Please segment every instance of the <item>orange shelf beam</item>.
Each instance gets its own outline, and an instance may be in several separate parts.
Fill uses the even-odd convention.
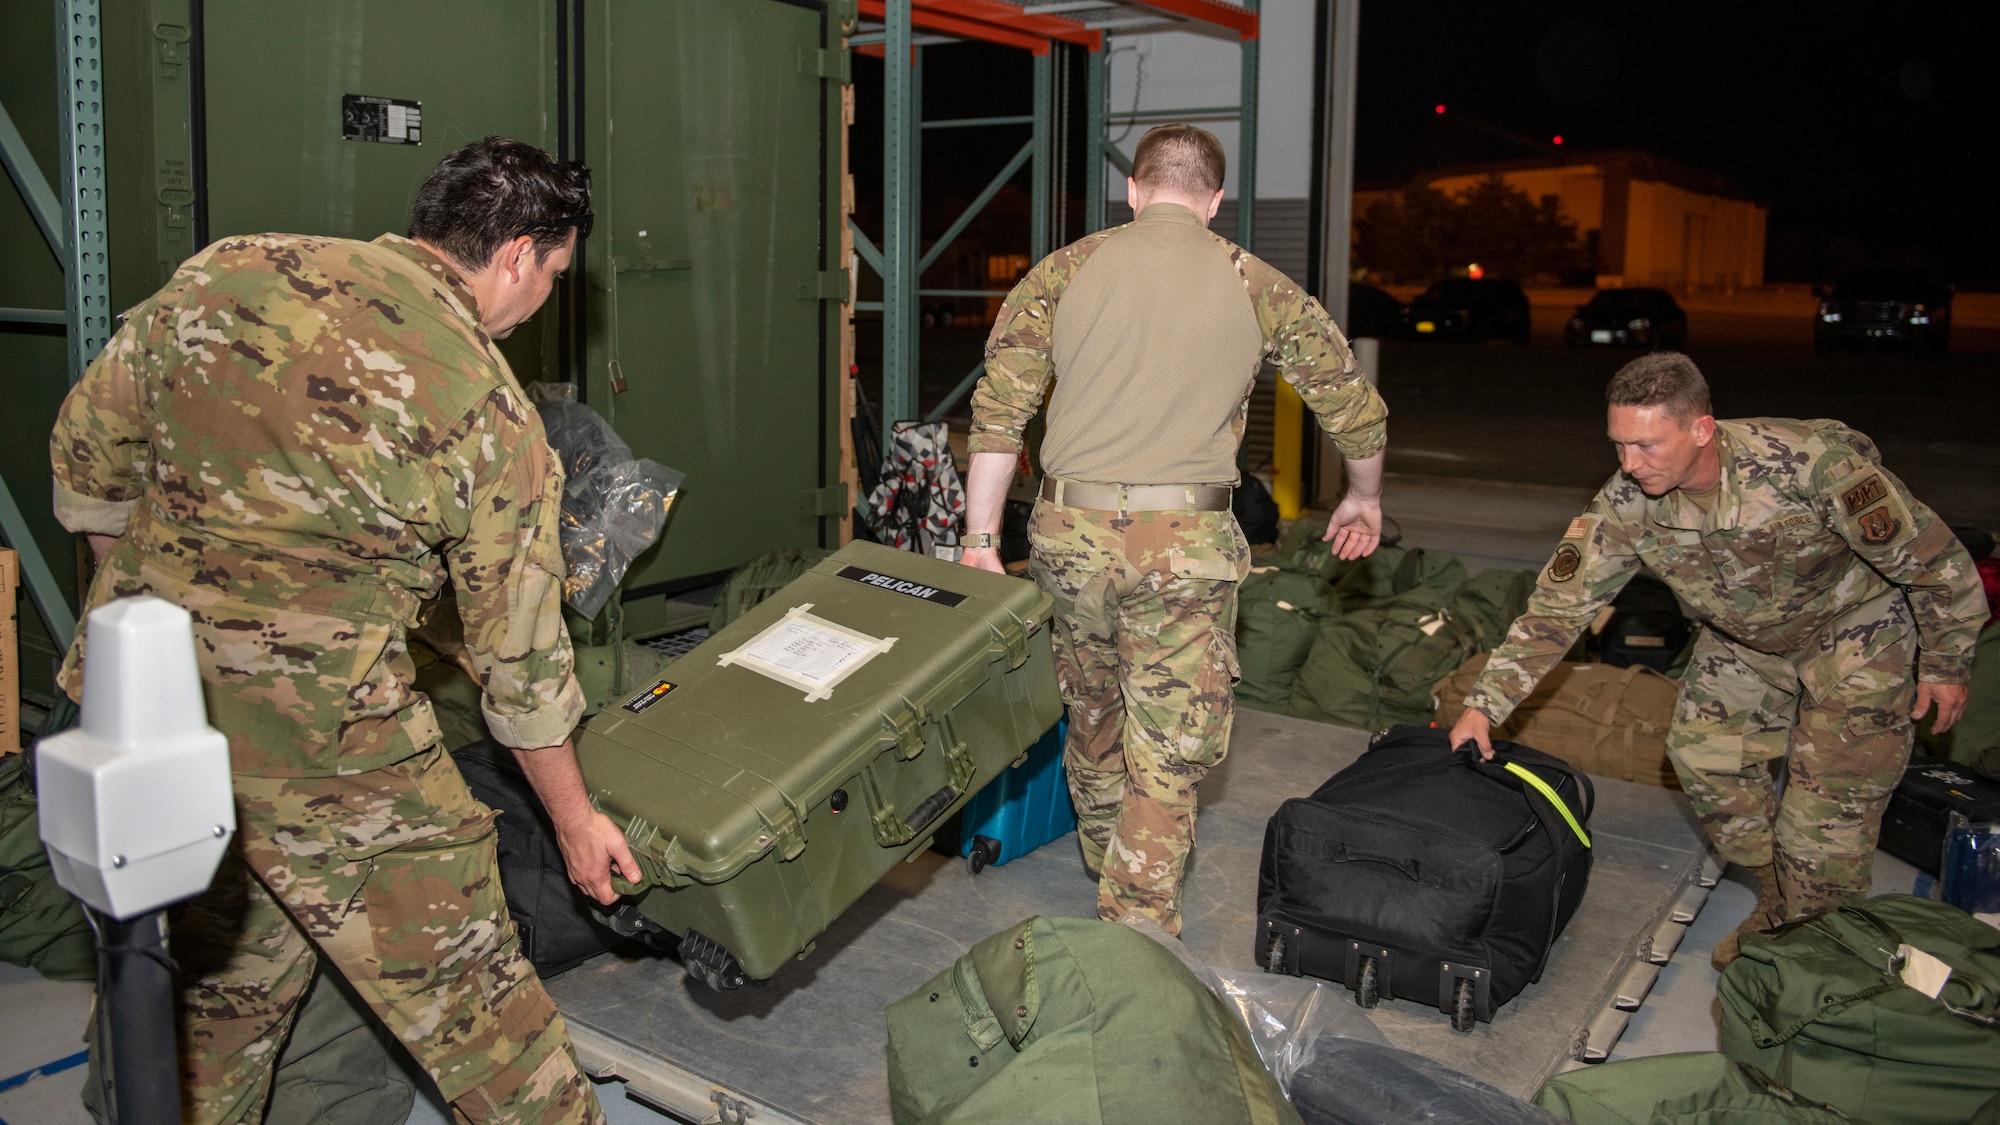
[[[1050,51],[1048,38],[977,20],[949,14],[926,7],[913,7],[911,20],[912,26],[959,37],[1027,50],[1032,54],[1043,55]],[[883,0],[858,0],[859,15],[876,19],[886,19],[886,6]],[[857,48],[858,53],[880,57],[883,51],[881,46],[872,44]]]
[[[1130,0],[1141,6],[1236,31],[1242,40],[1258,39],[1259,34],[1259,20],[1256,12],[1228,4],[1218,3],[1213,0]]]

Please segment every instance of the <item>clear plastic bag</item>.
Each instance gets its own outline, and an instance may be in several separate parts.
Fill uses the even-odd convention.
[[[532,391],[549,440],[566,472],[561,515],[561,545],[568,573],[564,583],[564,601],[579,613],[593,618],[610,600],[634,559],[658,539],[684,480],[684,474],[647,459],[634,458],[631,449],[600,414],[576,400],[574,383],[537,383]]]
[[[1261,1060],[1288,1093],[1295,1075],[1314,1059],[1316,1042],[1322,1037],[1342,1037],[1386,1047],[1387,1041],[1362,1010],[1350,1004],[1335,1003],[1324,984],[1311,979],[1200,964],[1180,941],[1143,916],[1127,913],[1119,921],[1149,936],[1171,952],[1240,1018],[1247,1028]]]

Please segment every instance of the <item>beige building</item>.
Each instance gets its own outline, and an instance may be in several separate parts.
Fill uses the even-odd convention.
[[[1681,290],[1726,290],[1762,284],[1768,209],[1727,178],[1642,152],[1626,150],[1595,154],[1572,161],[1549,157],[1450,168],[1428,180],[1428,185],[1452,196],[1495,174],[1534,200],[1553,194],[1597,257],[1599,287],[1648,286]],[[1364,215],[1369,204],[1387,192],[1356,192],[1354,215]]]

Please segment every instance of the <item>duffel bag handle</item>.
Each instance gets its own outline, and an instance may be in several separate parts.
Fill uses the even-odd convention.
[[[1583,824],[1589,817],[1594,806],[1594,792],[1586,776],[1563,763],[1551,760],[1533,763],[1558,769],[1575,779],[1584,802],[1582,822],[1550,785],[1525,765],[1498,751],[1490,761],[1480,760],[1476,750],[1457,751],[1464,756],[1469,766],[1481,774],[1511,784],[1518,784],[1524,799],[1533,811],[1537,797],[1557,814],[1587,850],[1593,845]],[[1557,832],[1549,817],[1540,817],[1544,827],[1553,837]]]
[[[1586,773],[1553,756],[1524,747],[1518,749],[1529,749],[1533,757],[1527,757],[1496,747],[1494,764],[1503,766],[1509,762],[1517,762],[1524,766],[1546,767],[1567,775],[1576,783],[1582,804],[1582,820],[1587,822],[1594,813],[1594,784]]]
[[[1942,994],[1937,998],[1951,1014],[1986,1027],[2000,1028],[2000,982],[1969,966],[1952,965],[1950,978],[1972,991],[1970,1007],[1959,1007],[1943,1001]],[[1863,906],[1851,904],[1838,908],[1837,913],[1857,918],[1876,931],[1884,944],[1876,951],[1884,954],[1885,975],[1901,980],[1902,963],[1897,953],[1907,942],[1893,926]],[[1841,940],[1838,934],[1823,925],[1816,928],[1854,955],[1873,964],[1873,959],[1864,951],[1856,949]],[[1806,919],[1808,925],[1818,919]]]

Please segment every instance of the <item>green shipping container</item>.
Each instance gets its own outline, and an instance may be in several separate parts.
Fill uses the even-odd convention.
[[[521,379],[574,380],[635,451],[686,473],[686,486],[661,541],[637,558],[622,587],[633,633],[657,632],[666,594],[715,582],[744,561],[781,547],[831,547],[851,504],[839,480],[838,355],[847,273],[840,256],[843,40],[852,0],[311,0],[101,0],[99,15],[110,308],[121,311],[146,298],[196,248],[225,236],[278,230],[366,239],[404,230],[416,187],[446,153],[490,133],[511,136],[592,167],[596,228],[556,296],[502,345]],[[7,371],[10,409],[0,413],[0,471],[65,599],[75,604],[81,556],[49,511],[48,433],[71,378],[62,326],[0,318],[0,370]],[[0,49],[0,100],[24,140],[14,158],[51,184],[60,183],[56,66],[60,4],[15,4]],[[0,190],[0,308],[61,310],[66,251],[52,251],[12,184]],[[32,611],[23,615],[24,692],[39,705],[53,700],[50,669],[62,648]],[[610,649],[622,622],[615,610],[578,641]]]
[[[689,970],[718,988],[769,977],[789,959],[809,951],[815,937],[895,865],[926,846],[934,829],[1030,747],[1062,714],[1046,627],[1053,600],[1030,582],[875,545],[856,542],[838,552],[666,669],[663,678],[602,711],[579,739],[579,755],[593,801],[623,827],[646,874],[637,909],[650,923],[676,935]]]

